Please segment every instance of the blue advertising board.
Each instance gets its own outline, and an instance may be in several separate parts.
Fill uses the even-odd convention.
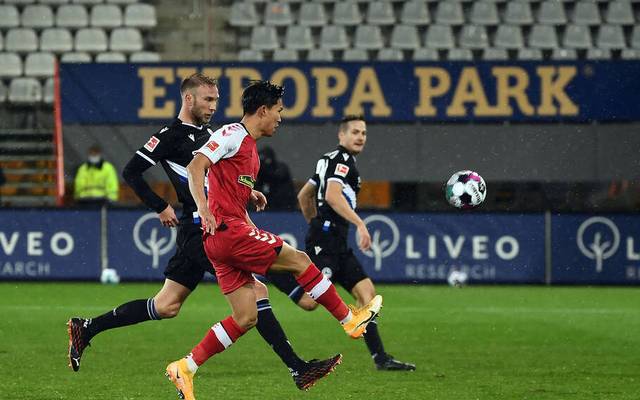
[[[198,71],[218,78],[221,96],[215,121],[220,123],[237,120],[242,117],[241,92],[251,79],[269,79],[285,86],[283,118],[287,121],[310,122],[334,121],[347,114],[363,114],[367,120],[381,122],[498,121],[640,121],[640,80],[640,61],[616,61],[477,62],[413,63],[394,62],[362,63],[241,63],[73,64],[62,63],[60,67],[62,112],[63,123],[72,124],[131,124],[158,123],[171,120],[178,112],[180,105],[179,87],[182,79]]]
[[[25,210],[16,209],[0,211],[0,280],[90,280],[97,279],[101,273],[100,252],[100,214],[96,211],[68,210]]]
[[[552,261],[551,282],[562,284],[640,284],[640,220],[637,216],[623,215],[555,215],[551,221],[551,241]]]

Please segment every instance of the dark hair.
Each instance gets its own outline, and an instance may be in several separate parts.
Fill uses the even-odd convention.
[[[242,95],[242,105],[244,114],[249,115],[255,114],[259,107],[264,105],[270,108],[273,106],[283,97],[284,91],[283,87],[268,81],[252,81],[248,87],[244,91]]]
[[[183,80],[181,84],[180,91],[182,96],[186,91],[202,86],[218,86],[218,82],[217,79],[208,76],[201,73],[194,73],[188,77]]]
[[[340,131],[345,131],[347,128],[348,123],[352,121],[361,121],[366,122],[363,115],[346,115],[341,119],[339,127]]]
[[[93,144],[88,148],[88,152],[91,153],[102,153],[102,151],[101,147],[97,144]]]

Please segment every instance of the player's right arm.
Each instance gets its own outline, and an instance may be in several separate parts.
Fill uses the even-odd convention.
[[[171,133],[170,129],[165,127],[150,138],[148,142],[137,151],[125,167],[122,173],[123,178],[135,192],[145,205],[156,212],[162,224],[169,227],[173,226],[177,226],[178,222],[174,209],[163,199],[154,192],[144,178],[143,173],[152,166],[166,157],[171,148]]]
[[[342,193],[342,183],[335,180],[329,180],[326,191],[325,199],[331,208],[340,216],[356,226],[357,231],[359,238],[359,247],[363,250],[368,250],[371,245],[371,238],[367,228],[364,222],[350,206]]]
[[[314,180],[309,180],[302,188],[299,192],[297,196],[298,202],[302,213],[308,224],[317,214],[317,211],[315,202],[316,192],[316,185],[311,183]]]
[[[208,207],[207,200],[205,194],[205,188],[204,184],[205,180],[205,172],[212,164],[208,157],[201,153],[196,153],[193,159],[187,166],[189,189],[197,207],[203,229],[210,234],[214,234],[217,224],[214,217]]]

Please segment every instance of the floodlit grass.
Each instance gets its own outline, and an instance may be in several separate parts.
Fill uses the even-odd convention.
[[[639,399],[640,385],[640,291],[634,288],[467,287],[459,290],[440,286],[377,286],[386,301],[379,327],[387,350],[399,359],[417,363],[418,370],[413,373],[377,372],[363,342],[348,339],[334,320],[321,309],[311,313],[297,309],[284,295],[271,287],[273,308],[299,354],[307,358],[324,358],[341,351],[345,361],[335,372],[305,394],[296,389],[285,367],[253,330],[232,347],[200,368],[196,378],[197,399],[289,399],[303,397],[310,399],[564,399]],[[5,373],[0,382],[0,399],[177,399],[174,389],[162,374],[167,363],[184,355],[199,341],[211,325],[229,314],[227,305],[216,286],[204,283],[189,299],[178,318],[114,330],[98,335],[85,353],[80,372],[74,373],[66,366],[67,337],[65,323],[70,316],[95,316],[131,299],[152,297],[160,284],[124,284],[112,287],[86,283],[61,284],[1,283],[0,288],[0,363]]]

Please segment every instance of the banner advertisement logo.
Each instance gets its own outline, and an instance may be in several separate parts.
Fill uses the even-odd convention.
[[[133,229],[133,239],[137,249],[144,254],[152,257],[152,268],[157,269],[159,266],[159,261],[160,257],[168,253],[173,249],[177,234],[175,228],[168,229],[170,235],[161,235],[159,230],[156,213],[147,213],[140,217],[136,222]],[[149,221],[153,221],[154,226],[151,227],[152,224],[145,224]],[[164,229],[161,231],[165,232],[168,231]]]
[[[591,217],[583,222],[579,227],[577,232],[576,239],[578,247],[583,255],[595,261],[595,268],[598,273],[602,272],[603,266],[603,261],[613,256],[619,248],[620,242],[620,231],[614,222],[607,218],[603,217]]]

